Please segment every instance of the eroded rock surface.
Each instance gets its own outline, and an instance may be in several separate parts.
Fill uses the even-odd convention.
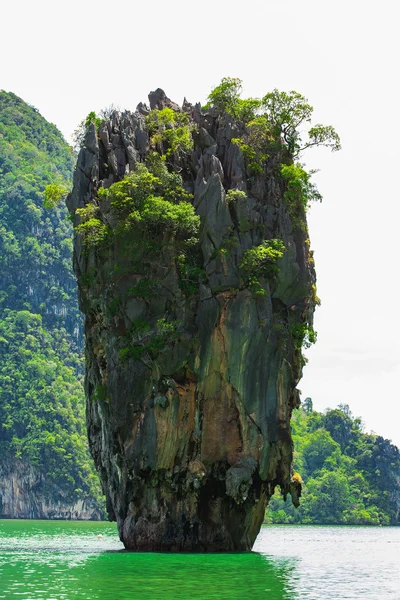
[[[80,291],[80,304],[86,318],[86,365],[87,421],[91,451],[106,494],[110,518],[117,520],[120,536],[127,548],[138,550],[213,551],[251,549],[263,520],[265,505],[277,484],[296,501],[301,487],[291,478],[292,446],[289,416],[298,402],[297,384],[301,376],[302,360],[296,333],[300,324],[312,324],[314,271],[309,249],[305,215],[293,220],[284,199],[285,184],[278,174],[285,148],[276,151],[259,174],[252,174],[239,147],[230,141],[240,135],[241,125],[225,114],[204,110],[185,101],[181,109],[158,90],[149,94],[151,109],[171,108],[189,115],[194,145],[192,153],[170,158],[167,167],[180,173],[201,222],[197,246],[201,273],[193,291],[185,286],[173,235],[165,231],[155,235],[156,251],[138,245],[138,228],[125,234],[124,245],[117,234],[118,217],[111,202],[97,196],[99,187],[109,187],[146,160],[153,149],[146,122],[150,109],[142,103],[135,112],[115,113],[96,130],[92,124],[78,159],[73,191],[68,200],[70,212],[94,203],[100,219],[114,235],[107,247],[95,248],[85,245],[81,234],[75,235],[75,265]],[[272,277],[259,276],[258,287],[251,286],[241,267],[244,252],[270,239],[284,240],[285,253],[278,261],[279,272]],[[161,318],[177,329],[157,352],[146,351],[146,338],[138,336],[136,323],[148,323],[148,336],[154,335]],[[145,350],[135,356],[124,351],[128,344],[144,345]],[[152,282],[151,294],[139,294],[140,282]],[[227,191],[231,189],[246,192],[228,203]]]

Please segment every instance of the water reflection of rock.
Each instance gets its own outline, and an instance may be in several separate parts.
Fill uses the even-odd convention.
[[[242,553],[202,554],[132,553],[123,551],[115,553],[104,553],[94,557],[74,573],[81,585],[82,599],[88,598],[91,592],[95,594],[90,600],[110,600],[123,599],[158,600],[193,599],[244,600],[248,598],[252,600],[296,600],[296,559],[277,560],[256,552]]]

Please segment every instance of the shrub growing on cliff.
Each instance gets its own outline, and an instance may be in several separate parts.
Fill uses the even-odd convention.
[[[158,229],[159,231],[166,229],[174,233],[181,233],[186,236],[194,235],[197,233],[199,224],[199,217],[195,215],[193,206],[187,202],[182,202],[175,204],[161,197],[149,196],[143,203],[141,210],[135,210],[130,213],[128,220],[133,223],[142,224],[148,229]]]
[[[96,114],[95,111],[91,111],[80,123],[77,128],[73,133],[72,137],[74,144],[74,149],[78,152],[82,146],[90,126],[93,123],[97,130],[104,119]]]
[[[205,270],[200,266],[201,262],[193,251],[195,249],[188,247],[189,252],[181,252],[177,255],[176,262],[177,268],[179,275],[179,283],[180,287],[185,294],[190,295],[198,291],[199,283],[205,280]]]
[[[189,196],[183,191],[181,178],[175,174],[165,175],[164,183],[162,178],[156,176],[142,164],[137,166],[136,171],[128,175],[121,181],[106,189],[102,187],[99,191],[99,197],[110,200],[112,208],[116,209],[121,215],[121,229],[130,229],[132,225],[138,226],[145,232],[161,232],[168,230],[173,234],[188,238],[197,235],[200,223],[200,218],[196,216],[193,205],[185,200],[180,200],[182,195]],[[169,199],[164,198],[164,191]]]
[[[312,326],[307,323],[296,323],[291,327],[290,331],[294,344],[299,350],[302,348],[310,348],[312,344],[316,343],[317,337],[317,333]]]
[[[93,204],[88,204],[87,206],[76,210],[76,214],[81,218],[82,222],[75,227],[75,231],[83,236],[83,242],[86,247],[99,247],[105,244],[109,238],[111,233],[109,227],[99,218],[100,214],[98,208]]]
[[[227,77],[222,79],[220,84],[213,89],[208,96],[208,101],[204,108],[208,109],[212,107],[218,110],[227,112],[233,116],[236,116],[239,101],[242,90],[242,81],[238,78],[231,78]]]
[[[278,259],[282,258],[285,248],[283,241],[278,239],[266,240],[261,244],[245,251],[241,262],[240,267],[246,274],[246,283],[255,295],[265,295],[266,292],[259,282],[259,277],[263,277],[267,278],[276,275],[279,271],[277,264]]]
[[[157,152],[150,152],[147,158],[146,164],[149,172],[153,175],[160,181],[156,183],[155,191],[161,194],[163,198],[172,202],[175,203],[182,201],[191,201],[194,195],[187,193],[183,186],[183,181],[181,175],[174,171],[169,171],[164,157]]]
[[[151,298],[153,295],[156,289],[160,284],[160,280],[152,280],[145,277],[139,281],[136,285],[129,289],[129,295],[134,297],[143,298]]]
[[[238,78],[231,78],[227,77],[222,79],[220,84],[211,91],[207,99],[208,101],[204,109],[214,108],[222,112],[226,112],[235,118],[247,122],[254,118],[261,104],[260,100],[255,98],[243,99],[240,98],[242,90],[242,81]]]
[[[227,191],[226,195],[226,199],[228,203],[235,202],[242,200],[246,200],[247,199],[247,195],[244,191],[236,189],[231,189]]]
[[[170,108],[166,107],[162,110],[156,109],[152,110],[146,118],[146,123],[148,126],[151,137],[151,143],[161,148],[161,153],[167,157],[176,154],[178,155],[187,154],[193,150],[193,141],[190,127],[188,114],[175,111]]]
[[[138,165],[135,172],[129,174],[122,180],[108,188],[100,188],[98,197],[110,200],[112,208],[116,209],[121,215],[121,227],[125,230],[133,225],[141,227],[143,231],[161,232],[167,230],[174,234],[178,234],[184,237],[190,237],[197,234],[201,219],[196,215],[192,204],[184,200],[180,200],[180,196],[185,195],[180,177],[173,174],[163,182],[161,178],[157,177],[143,165]],[[164,191],[170,199],[166,199],[163,195]]]
[[[272,153],[276,152],[278,145],[271,126],[265,115],[254,116],[247,124],[245,135],[241,138],[232,138],[232,143],[238,145],[246,158],[251,171],[255,174],[262,173],[264,165]]]
[[[119,351],[120,357],[123,362],[130,358],[139,359],[146,355],[155,360],[158,356],[171,342],[175,340],[178,335],[177,321],[168,322],[166,318],[162,318],[157,320],[155,327],[151,328],[149,323],[142,321],[138,321],[134,322],[129,333],[132,337],[132,342]]]
[[[283,241],[278,239],[269,239],[271,240],[266,240],[261,244],[245,251],[240,267],[245,271],[253,275],[255,275],[267,277],[272,274],[276,274],[279,270],[277,264],[278,259],[282,258],[285,248]]]
[[[284,198],[288,206],[293,208],[299,206],[306,210],[312,201],[322,201],[322,197],[315,186],[311,181],[312,173],[308,173],[300,164],[281,165],[280,173],[286,185],[285,187]]]

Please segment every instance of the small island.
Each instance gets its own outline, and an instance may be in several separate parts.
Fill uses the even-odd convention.
[[[105,492],[109,517],[117,522],[120,536],[126,548],[143,551],[226,551],[251,549],[263,521],[265,506],[277,486],[297,505],[301,491],[301,479],[292,473],[291,411],[299,405],[298,385],[304,364],[302,348],[314,342],[313,313],[318,301],[314,265],[306,218],[308,203],[322,198],[298,158],[308,146],[323,145],[338,151],[341,142],[331,126],[311,125],[312,108],[298,92],[283,93],[276,90],[259,99],[241,99],[241,80],[226,78],[209,94],[207,105],[174,104],[160,88],[149,94],[149,106],[140,103],[134,113],[113,111],[101,120],[93,112],[82,125],[81,137],[83,141],[67,205],[74,221],[74,266],[78,281],[80,306],[85,315],[87,416],[90,448]],[[300,132],[309,127],[305,140]]]

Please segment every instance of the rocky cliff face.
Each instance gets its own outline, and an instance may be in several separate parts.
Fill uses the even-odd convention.
[[[231,141],[243,133],[243,125],[228,115],[185,103],[180,109],[159,90],[149,95],[151,111],[143,104],[134,112],[115,113],[96,130],[92,124],[79,157],[68,208],[75,217],[75,268],[79,282],[80,304],[86,318],[86,364],[87,422],[91,449],[107,498],[109,516],[117,520],[120,536],[127,548],[139,550],[225,551],[251,549],[263,520],[265,505],[277,485],[297,503],[301,485],[292,478],[291,411],[299,402],[296,388],[302,369],[301,340],[312,321],[315,276],[310,252],[304,210],[293,211],[285,197],[285,182],[280,175],[279,165],[292,159],[278,139],[261,169],[251,169],[238,144]],[[140,164],[155,165],[154,153],[162,155],[169,172],[181,175],[185,193],[200,220],[199,232],[191,238],[166,220],[144,227],[151,211],[143,202],[134,215],[111,185],[138,171]],[[155,135],[151,124],[164,107],[170,107],[189,128],[192,142],[183,149],[162,132],[177,129],[178,125],[159,126]],[[137,193],[137,180],[131,178],[131,197]]]
[[[83,500],[72,500],[56,486],[46,481],[46,477],[41,470],[18,459],[5,460],[0,466],[0,518],[25,519],[51,519],[100,520],[103,516],[101,512],[91,499]]]

